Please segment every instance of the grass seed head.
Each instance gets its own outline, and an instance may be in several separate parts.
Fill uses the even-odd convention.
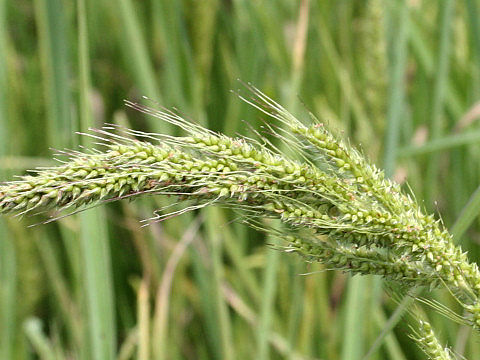
[[[35,175],[24,176],[19,180],[0,185],[0,213],[25,214],[47,209],[66,210],[100,202],[144,195],[178,195],[180,200],[190,200],[194,203],[173,214],[158,211],[152,220],[160,221],[187,211],[215,204],[225,205],[240,210],[250,224],[256,227],[265,226],[251,219],[272,218],[280,219],[286,226],[278,235],[286,240],[286,250],[300,254],[307,260],[323,262],[328,268],[359,274],[376,274],[408,286],[424,286],[437,287],[444,284],[460,299],[473,326],[480,328],[480,274],[476,265],[469,262],[465,253],[453,244],[451,236],[433,216],[424,214],[412,196],[402,192],[399,185],[385,177],[383,172],[368,162],[362,154],[334,136],[319,122],[306,126],[278,104],[255,88],[251,88],[254,97],[245,100],[272,118],[277,124],[266,124],[267,128],[297,156],[290,156],[280,151],[265,138],[256,141],[245,138],[233,138],[218,134],[185,120],[174,112],[160,111],[129,102],[129,106],[178,126],[187,133],[182,137],[147,133],[111,126],[93,131],[92,136],[102,139],[106,147],[103,152],[71,152],[71,158],[60,166],[38,169]]]

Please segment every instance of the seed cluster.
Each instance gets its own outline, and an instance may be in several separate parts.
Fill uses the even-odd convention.
[[[185,120],[175,113],[159,111],[128,102],[132,107],[178,126],[187,133],[184,137],[145,133],[111,126],[93,131],[92,136],[102,139],[106,151],[71,152],[69,160],[59,166],[35,170],[36,174],[0,185],[0,212],[21,214],[48,209],[64,210],[99,202],[143,195],[177,195],[182,200],[189,200],[194,204],[185,207],[185,211],[219,203],[244,211],[245,218],[254,226],[255,220],[267,217],[279,219],[286,225],[285,232],[278,235],[286,240],[286,251],[299,253],[309,261],[323,262],[328,268],[359,274],[376,274],[411,287],[422,285],[436,287],[446,284],[459,298],[467,312],[468,322],[480,329],[480,275],[477,265],[469,262],[465,253],[453,244],[451,236],[433,216],[425,215],[412,197],[402,192],[399,185],[388,179],[360,153],[335,137],[319,122],[307,127],[283,108],[258,90],[252,89],[256,97],[247,101],[279,122],[283,130],[271,132],[299,154],[295,158],[280,152],[264,138],[261,142],[218,134]],[[159,211],[152,220],[162,220],[172,215]]]
[[[450,349],[443,347],[439,342],[430,324],[426,321],[420,320],[418,330],[415,330],[415,336],[411,336],[417,343],[422,350],[428,357],[428,359],[433,360],[453,360],[452,354]]]

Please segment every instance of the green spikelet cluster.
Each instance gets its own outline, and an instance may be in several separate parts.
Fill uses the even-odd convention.
[[[178,126],[187,133],[184,137],[145,133],[111,126],[92,131],[91,136],[101,139],[105,151],[71,152],[69,160],[59,166],[37,170],[35,174],[0,185],[0,213],[25,214],[47,209],[65,210],[100,202],[144,195],[176,195],[187,204],[184,209],[171,214],[160,209],[151,220],[159,221],[186,211],[216,204],[242,210],[246,221],[257,228],[265,226],[257,220],[269,217],[279,219],[286,225],[285,230],[277,235],[286,240],[285,251],[301,254],[306,260],[323,262],[329,268],[359,274],[376,274],[409,287],[418,286],[440,287],[443,283],[457,296],[467,313],[463,320],[480,329],[480,274],[476,264],[469,262],[465,253],[453,244],[451,236],[433,216],[424,214],[414,199],[401,191],[399,185],[388,179],[360,153],[335,137],[318,121],[306,126],[279,105],[258,90],[251,88],[254,96],[244,100],[271,117],[278,124],[267,124],[265,128],[291,148],[291,156],[281,152],[264,137],[257,141],[244,138],[233,138],[213,132],[185,120],[175,113],[150,109],[134,103],[126,103],[131,107]]]
[[[455,358],[449,349],[442,346],[439,342],[430,324],[426,321],[420,320],[418,329],[414,331],[415,335],[411,336],[417,343],[421,349],[427,356],[429,360],[454,360]]]

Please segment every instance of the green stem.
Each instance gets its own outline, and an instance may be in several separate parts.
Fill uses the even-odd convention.
[[[110,254],[104,209],[94,209],[94,210],[80,214],[80,237],[83,267],[85,272],[85,285],[86,307],[88,323],[88,337],[90,342],[91,358],[97,360],[114,360],[116,339],[115,340],[114,305],[112,283],[112,277],[110,265]],[[78,4],[79,64],[79,100],[80,130],[85,131],[93,125],[89,100],[90,86],[90,73],[87,20],[85,0],[78,0]],[[91,141],[83,137],[84,145],[91,146]]]
[[[431,136],[431,140],[435,140],[440,138],[443,132],[444,123],[443,119],[444,111],[445,97],[447,89],[448,73],[449,69],[451,45],[451,36],[453,25],[453,18],[455,7],[455,0],[441,0],[439,8],[441,13],[440,24],[438,59],[437,69],[435,78],[435,82],[433,90],[433,97],[431,115],[431,124],[430,128]],[[426,199],[429,204],[433,204],[434,200],[433,198],[437,184],[436,177],[438,176],[439,158],[437,154],[432,154],[428,162],[425,182],[431,185],[426,188]]]

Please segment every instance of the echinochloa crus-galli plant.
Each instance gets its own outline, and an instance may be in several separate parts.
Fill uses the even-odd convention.
[[[480,330],[480,274],[476,264],[470,262],[461,248],[454,245],[450,233],[431,215],[426,215],[411,196],[402,192],[399,185],[385,177],[384,173],[368,162],[362,154],[334,136],[320,123],[314,119],[307,126],[256,88],[250,88],[253,96],[243,99],[273,119],[265,124],[267,131],[285,143],[295,156],[286,155],[266,139],[233,138],[211,131],[184,119],[175,112],[153,109],[127,101],[128,106],[180,127],[186,134],[182,137],[141,132],[108,125],[101,129],[92,129],[90,135],[102,143],[103,149],[83,152],[71,151],[69,160],[58,166],[39,169],[33,174],[0,185],[0,213],[25,214],[50,209],[70,211],[79,207],[100,202],[146,195],[176,195],[186,204],[183,210],[169,213],[159,210],[151,220],[159,221],[180,213],[216,204],[242,210],[246,221],[254,227],[265,226],[253,219],[278,218],[285,226],[280,230],[270,229],[285,240],[285,251],[301,254],[307,261],[323,263],[329,269],[336,269],[355,274],[376,274],[407,287],[427,286],[433,288],[446,285],[466,310],[458,319]]]

